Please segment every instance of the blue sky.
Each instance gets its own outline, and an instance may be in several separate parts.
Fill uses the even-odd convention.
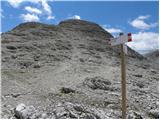
[[[41,0],[9,0],[7,1],[1,1],[1,15],[2,27],[1,32],[5,32],[10,30],[19,24],[23,22],[27,22],[34,21],[51,24],[58,24],[60,21],[71,18],[76,19],[80,19],[95,22],[102,26],[106,30],[110,32],[115,36],[120,32],[125,32],[123,33],[132,32],[134,42],[128,43],[129,46],[138,51],[142,53],[149,50],[159,49],[158,37],[159,33],[158,29],[159,15],[158,11],[159,11],[158,1],[113,1],[115,2],[107,1],[103,1],[99,2],[93,1],[84,2],[80,1],[79,2],[75,1],[70,2],[68,1],[63,1]]]

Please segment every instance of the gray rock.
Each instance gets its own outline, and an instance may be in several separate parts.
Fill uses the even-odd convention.
[[[18,57],[15,55],[11,55],[12,60],[13,59],[16,59]]]
[[[23,119],[29,119],[31,115],[31,111],[30,113],[27,109],[25,109],[21,111],[21,115],[20,118]]]
[[[86,78],[84,82],[82,83],[85,85],[86,85],[92,89],[98,89],[107,90],[111,90],[110,86],[111,84],[112,83],[108,80],[98,76],[97,77],[91,78]]]
[[[153,109],[148,112],[149,117],[151,117],[155,119],[159,119],[159,111],[157,110],[153,110]]]
[[[155,74],[157,73],[157,71],[153,70],[150,71]]]
[[[143,88],[144,86],[144,82],[137,82],[136,84],[139,88]]]
[[[10,46],[12,45],[8,46],[10,45],[6,46],[7,49],[13,50],[18,49],[14,46]]]
[[[83,63],[84,62],[86,61],[82,58],[79,58],[79,61]]]
[[[63,106],[58,106],[60,107],[57,107],[55,111],[55,115],[57,119],[61,118],[65,118],[66,117],[68,113],[67,112]]]
[[[36,111],[34,107],[32,106],[26,106],[22,103],[20,104],[16,107],[14,112],[16,117],[16,118],[23,119],[29,119],[34,118],[32,119],[39,117],[37,116],[36,115]]]
[[[46,119],[48,117],[46,113],[42,113],[41,116],[42,119]]]
[[[143,117],[139,112],[133,111],[129,111],[128,115],[127,116],[128,119],[143,119]]]
[[[22,60],[24,61],[19,61],[19,66],[20,64],[21,68],[26,68],[30,67],[33,63],[32,61]]]
[[[60,89],[61,93],[67,94],[70,93],[75,93],[76,91],[70,88],[63,87]]]
[[[57,106],[56,104],[55,109],[55,111],[54,112],[57,119],[62,118],[60,119],[65,118],[74,118],[79,119],[77,118],[89,119],[93,119],[100,118],[100,116],[95,113],[94,110],[89,109],[88,107],[84,107],[83,105],[70,103],[71,102],[67,102],[61,105],[62,106]]]
[[[41,67],[40,63],[35,64],[33,67],[36,68],[40,68]]]
[[[17,118],[23,118],[22,113],[23,110],[27,108],[26,107],[25,104],[22,103],[20,104],[14,109],[15,115]]]
[[[136,74],[132,76],[139,77],[141,78],[143,76],[140,74]]]

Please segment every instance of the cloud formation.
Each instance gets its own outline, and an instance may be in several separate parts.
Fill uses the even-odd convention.
[[[39,9],[31,7],[32,6],[27,6],[26,5],[25,10],[31,13],[40,14],[42,14],[42,10],[41,12]]]
[[[68,18],[71,19],[76,19],[80,20],[82,18],[78,15],[74,15]]]
[[[36,3],[36,4],[41,2],[45,2],[54,1],[52,0],[7,0],[7,1],[11,6],[16,8],[20,6],[23,2],[27,2]]]
[[[40,1],[42,5],[45,12],[49,15],[53,14],[52,13],[51,7],[49,6],[46,0],[42,0]]]
[[[3,18],[4,18],[3,11],[2,7],[1,9],[0,7],[0,17]]]
[[[159,24],[157,23],[146,23],[145,20],[150,18],[150,15],[145,15],[147,16],[140,16],[133,20],[134,21],[129,22],[130,25],[138,29],[143,30],[147,30],[153,27],[155,27]]]
[[[124,31],[122,30],[117,28],[109,27],[107,26],[109,25],[102,25],[103,29],[112,34],[120,33]]]
[[[26,6],[25,9],[27,11],[30,13],[32,13],[36,14],[37,17],[39,17],[37,15],[40,14],[47,15],[46,19],[49,20],[53,19],[56,17],[52,15],[52,10],[48,3],[50,1],[54,1],[52,0],[8,0],[8,2],[11,6],[15,8],[19,8],[20,7],[22,3],[27,2],[34,3],[35,4],[39,4],[42,8],[42,10],[37,9],[39,8],[35,8],[28,6]]]
[[[55,16],[52,15],[52,11],[50,6],[48,4],[46,0],[40,0],[43,7],[44,12],[48,15],[47,20],[50,20],[55,19]]]
[[[103,28],[110,33],[114,34],[112,33],[119,33],[123,31],[121,29],[113,28]]]
[[[23,2],[27,0],[8,0],[9,4],[14,7],[16,8],[20,6],[19,5]]]
[[[135,34],[132,34],[132,36],[133,42],[130,42],[126,44],[131,47],[131,48],[136,50],[137,51],[146,51],[155,50],[159,48],[159,34],[154,32],[139,32]]]
[[[55,19],[55,16],[49,16],[48,15],[47,20],[50,20]]]
[[[36,21],[34,22],[39,21],[39,17],[37,15],[28,13],[26,14],[22,14],[20,17],[26,22],[31,22]]]

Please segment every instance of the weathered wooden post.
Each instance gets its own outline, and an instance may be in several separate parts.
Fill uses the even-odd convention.
[[[111,38],[109,42],[109,43],[111,46],[120,45],[121,53],[121,92],[122,98],[121,102],[122,114],[122,118],[125,119],[126,119],[126,110],[127,112],[126,105],[126,60],[125,56],[126,52],[125,50],[127,50],[127,46],[125,46],[126,41],[127,42],[131,42],[132,41],[131,34],[132,33],[128,33],[128,35],[125,35],[122,33],[121,32],[118,38]]]
[[[124,46],[125,47],[124,43],[122,44],[120,44],[121,54],[121,91],[122,99],[121,103],[122,111],[122,118],[125,119],[126,119],[126,62],[125,53],[124,48],[125,50]],[[122,33],[120,33],[120,36],[124,34]]]

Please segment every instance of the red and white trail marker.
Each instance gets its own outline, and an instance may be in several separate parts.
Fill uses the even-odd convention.
[[[128,33],[128,42],[131,42],[132,41],[132,37],[131,33]]]
[[[131,42],[132,40],[132,38],[131,33],[126,34],[128,35],[122,35],[116,38],[111,38],[109,39],[109,43],[111,46],[115,46],[121,44],[123,44],[127,42]]]

